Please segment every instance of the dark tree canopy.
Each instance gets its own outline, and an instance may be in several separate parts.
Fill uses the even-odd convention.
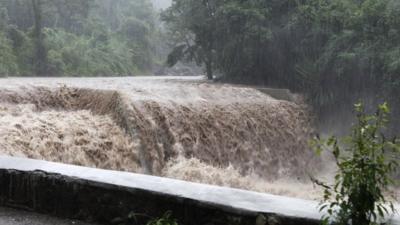
[[[172,7],[165,12],[163,18],[171,30],[172,43],[174,48],[168,60],[172,64],[181,59],[194,60],[205,66],[209,65],[226,81],[253,83],[282,88],[288,88],[297,92],[307,93],[317,112],[323,113],[343,107],[349,110],[354,102],[364,98],[375,103],[385,99],[391,102],[395,111],[399,112],[400,80],[400,0],[229,0],[174,0]]]

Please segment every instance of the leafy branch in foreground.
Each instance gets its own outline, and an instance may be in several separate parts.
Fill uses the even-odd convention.
[[[353,126],[351,135],[343,139],[343,143],[340,143],[336,137],[332,137],[327,140],[318,140],[314,142],[314,146],[318,153],[325,147],[332,151],[335,158],[338,169],[337,173],[335,177],[334,185],[328,185],[320,181],[314,180],[315,183],[324,189],[324,193],[323,200],[320,206],[320,211],[326,210],[328,214],[323,217],[323,224],[328,224],[335,220],[337,224],[344,225],[352,224],[355,225],[363,225],[378,224],[378,220],[395,211],[393,203],[385,197],[385,193],[391,185],[394,185],[395,181],[392,177],[393,173],[398,169],[399,165],[396,159],[400,152],[400,143],[395,138],[391,140],[386,139],[383,131],[389,121],[388,116],[390,111],[388,105],[385,103],[378,107],[377,113],[370,115],[367,114],[362,104],[355,104],[355,110],[357,114],[357,123]]]

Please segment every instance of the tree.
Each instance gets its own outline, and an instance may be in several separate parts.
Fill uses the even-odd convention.
[[[217,11],[220,1],[214,0],[204,0],[200,1],[194,0],[174,0],[172,6],[163,13],[162,18],[169,26],[171,33],[173,50],[169,56],[167,62],[170,66],[172,66],[182,59],[194,61],[200,65],[204,64],[205,66],[208,79],[213,79],[213,72],[215,69],[215,57],[216,41],[215,36],[217,29]]]
[[[42,0],[32,0],[32,7],[34,14],[34,22],[33,37],[35,45],[35,54],[34,63],[35,71],[36,75],[46,75],[47,73],[47,51],[44,42],[44,36],[42,31],[43,27],[42,8]]]
[[[5,31],[8,25],[9,20],[8,13],[7,9],[2,7],[1,6],[0,4],[0,31]]]
[[[5,76],[18,75],[18,66],[16,62],[16,58],[14,54],[13,53],[11,42],[1,30],[0,31],[0,77]]]
[[[371,101],[370,107],[385,99],[391,103],[395,114],[400,114],[400,76],[398,76],[400,69],[400,34],[398,14],[400,10],[400,2],[395,0],[239,0],[213,1],[175,0],[170,8],[164,13],[163,18],[170,30],[173,46],[168,62],[171,66],[179,60],[188,60],[195,61],[220,74],[221,80],[232,82],[250,83],[288,89],[305,94],[321,120],[329,118],[332,112],[350,115],[353,102],[361,99]],[[399,131],[400,120],[395,120],[391,129]]]
[[[84,76],[115,75],[121,76],[148,73],[157,62],[155,58],[155,45],[159,44],[155,37],[155,17],[150,0],[54,0],[5,0],[0,2],[0,23],[2,46],[4,56],[13,61],[6,60],[8,65],[17,65],[15,74],[22,75],[80,75]],[[0,71],[4,75],[10,75],[11,69],[7,68]],[[9,19],[3,19],[3,12],[7,13]]]
[[[1,76],[10,75],[17,75],[18,71],[18,69],[16,63],[15,64],[16,59],[14,54],[13,54],[11,42],[7,36],[6,35],[6,31],[9,29],[8,24],[9,19],[7,9],[0,6],[0,78]]]
[[[52,16],[52,20],[45,23],[52,27],[61,27],[70,32],[77,34],[84,32],[84,25],[89,15],[91,9],[94,5],[94,0],[88,0],[84,1],[80,0],[58,0],[56,1],[50,1],[46,2],[46,8],[51,12]]]

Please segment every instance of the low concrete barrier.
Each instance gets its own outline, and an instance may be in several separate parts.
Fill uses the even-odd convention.
[[[121,172],[96,169],[35,160],[7,157],[0,157],[0,205],[33,211],[65,218],[78,219],[105,224],[120,223],[128,214],[135,215],[139,225],[143,224],[151,218],[159,217],[167,211],[171,211],[173,215],[181,224],[192,225],[231,225],[240,224],[249,225],[282,224],[286,225],[318,224],[319,214],[316,202],[277,196],[221,187],[193,183],[164,178]],[[394,224],[400,224],[397,217]]]
[[[257,90],[271,96],[272,97],[279,100],[283,100],[293,102],[295,102],[295,98],[291,91],[287,89],[282,89],[266,88],[258,87]]]

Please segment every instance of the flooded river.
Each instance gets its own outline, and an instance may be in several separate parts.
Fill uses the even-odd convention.
[[[309,174],[321,173],[325,168],[309,147],[308,143],[313,131],[307,107],[299,102],[292,102],[275,99],[253,88],[249,87],[210,83],[198,77],[183,78],[175,77],[137,77],[135,78],[22,78],[0,79],[0,154],[40,159],[86,166],[143,173],[191,181],[245,189],[282,195],[312,199],[320,195],[319,190],[309,182]]]

